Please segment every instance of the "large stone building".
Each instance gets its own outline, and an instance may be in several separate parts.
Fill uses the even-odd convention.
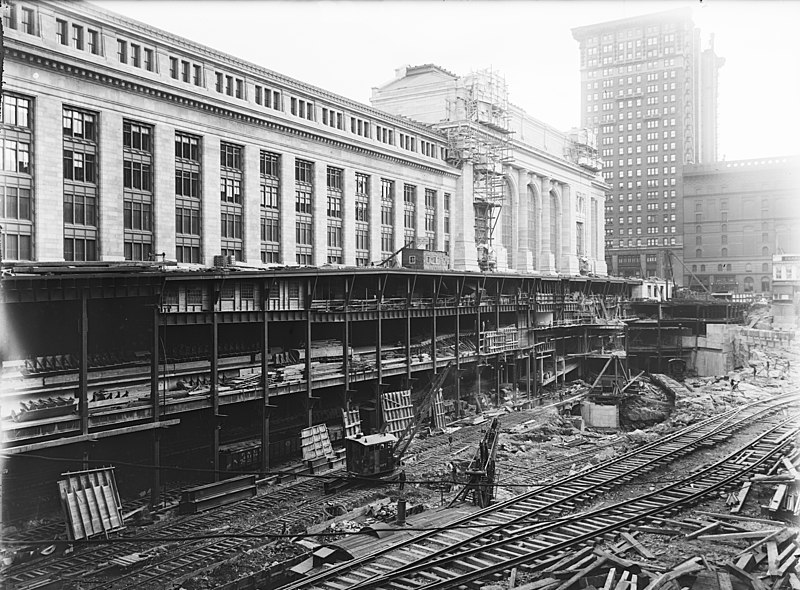
[[[694,27],[689,8],[575,28],[572,35],[580,44],[582,125],[597,132],[604,177],[612,188],[606,204],[606,254],[610,273],[629,276],[665,276],[669,274],[668,253],[680,257],[683,251],[681,206],[683,195],[682,176],[684,166],[716,161],[717,124],[716,113],[718,71],[725,61],[715,55],[713,47],[702,51],[699,30]]]
[[[684,270],[684,284],[694,290],[741,293],[765,293],[771,291],[773,255],[794,255],[800,251],[800,157],[781,157],[753,160],[727,161],[684,167]]]
[[[182,38],[80,2],[12,2],[5,14],[5,60],[2,132],[4,160],[2,168],[4,260],[73,261],[174,260],[181,264],[213,265],[220,255],[249,264],[366,266],[384,260],[406,245],[452,253],[452,268],[478,269],[472,179],[449,156],[447,134],[427,124],[363,105]],[[530,155],[528,167],[508,174],[508,182],[527,191],[517,206],[532,229],[537,216],[526,214],[544,190],[544,227],[515,236],[525,242],[514,251],[513,268],[577,273],[576,252],[603,261],[602,243],[597,236],[602,217],[602,191],[593,173],[583,172],[559,155]],[[548,233],[565,236],[551,248]],[[589,265],[597,274],[605,271],[602,263]],[[551,202],[559,211],[547,222]],[[585,237],[574,234],[581,223]]]
[[[508,101],[506,83],[496,71],[484,70],[460,77],[435,65],[428,65],[399,68],[393,80],[373,89],[371,101],[374,107],[431,125],[448,138],[448,160],[463,168],[465,194],[463,216],[465,227],[475,227],[477,247],[487,246],[495,257],[497,269],[511,269],[523,272],[538,271],[575,274],[580,271],[606,274],[602,233],[605,193],[608,187],[598,178],[599,164],[593,138],[586,132],[563,133],[532,117]],[[471,242],[464,240],[466,251],[456,248],[456,260],[472,260]],[[475,206],[473,211],[467,205],[471,195]]]

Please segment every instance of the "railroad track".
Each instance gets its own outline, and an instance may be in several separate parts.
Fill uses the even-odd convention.
[[[354,504],[369,493],[357,488],[332,495],[323,495],[321,480],[307,479],[287,483],[270,490],[269,494],[200,514],[148,530],[146,536],[150,538],[163,538],[167,544],[170,538],[197,536],[219,528],[220,523],[232,522],[243,517],[271,512],[275,513],[271,518],[245,530],[230,530],[231,533],[260,534],[277,534],[283,531],[296,532],[298,528],[318,519],[327,504],[338,499]],[[96,588],[125,588],[189,578],[192,572],[201,570],[236,553],[264,543],[266,541],[234,539],[217,539],[210,541],[183,542],[179,549],[171,550],[161,563],[148,562],[148,573],[136,572],[110,580],[96,581]],[[91,584],[96,577],[91,573],[118,556],[152,551],[154,544],[149,542],[144,549],[133,536],[128,543],[100,546],[64,557],[18,566],[7,571],[5,579],[23,588],[41,580],[82,580]],[[415,440],[416,466],[437,460],[448,453],[447,437],[438,436]],[[455,432],[453,445],[468,446],[471,454],[481,436],[480,427],[466,427]],[[522,422],[527,417],[521,413],[515,413],[513,422]],[[306,497],[307,501],[298,506],[297,499]],[[53,532],[48,529],[46,538],[38,535],[38,539],[47,538]],[[63,533],[63,524],[55,524]],[[335,476],[338,472],[331,472],[325,475]]]
[[[202,534],[203,531],[213,530],[219,528],[219,523],[274,509],[285,503],[296,505],[296,497],[315,492],[322,485],[316,480],[303,480],[285,485],[275,490],[271,494],[258,496],[250,500],[184,518],[180,521],[150,528],[147,532],[147,537],[165,539]],[[109,562],[119,556],[142,552],[142,545],[136,541],[136,537],[132,537],[129,542],[95,546],[90,551],[84,550],[79,553],[28,565],[24,564],[7,571],[4,579],[23,588],[37,581],[49,579],[61,581],[82,578],[102,564]]]
[[[761,467],[785,447],[793,443],[799,428],[795,416],[773,425],[743,448],[677,482],[642,496],[579,514],[563,515],[568,511],[644,471],[649,471],[696,448],[718,442],[746,424],[769,415],[797,400],[797,395],[770,402],[761,402],[705,420],[701,423],[586,472],[563,479],[489,508],[449,525],[446,530],[424,533],[404,542],[291,584],[285,589],[306,588],[338,590],[359,588],[418,589],[450,588],[489,578],[518,565],[535,564],[562,552],[650,518],[675,513],[709,494],[732,485],[742,476]],[[468,524],[474,528],[452,528]]]

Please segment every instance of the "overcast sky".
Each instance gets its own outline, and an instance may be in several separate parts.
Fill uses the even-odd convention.
[[[578,43],[571,37],[573,27],[692,5],[695,23],[701,29],[704,46],[714,32],[716,52],[727,60],[721,71],[719,109],[719,155],[729,160],[800,154],[800,81],[799,48],[800,0],[776,2],[711,0],[706,2],[668,1],[524,1],[504,2],[447,0],[331,2],[303,1],[121,1],[93,2],[111,10],[368,105],[372,88],[393,79],[397,66],[434,63],[460,76],[489,66],[503,73],[508,84],[510,100],[533,116],[563,130],[580,125],[580,85]]]

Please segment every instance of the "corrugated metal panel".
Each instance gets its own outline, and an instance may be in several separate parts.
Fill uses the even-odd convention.
[[[119,496],[114,477],[114,467],[70,473],[64,473],[58,483],[62,505],[67,523],[67,528],[70,539],[77,540],[124,529]]]

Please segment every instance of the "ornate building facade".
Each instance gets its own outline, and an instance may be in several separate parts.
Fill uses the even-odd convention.
[[[435,65],[399,68],[394,79],[373,90],[371,104],[382,110],[426,123],[444,134],[448,145],[447,159],[462,168],[464,190],[462,216],[458,220],[464,231],[456,242],[455,261],[472,261],[477,247],[479,262],[487,251],[499,270],[536,271],[575,274],[581,271],[605,274],[606,270],[602,231],[606,185],[598,176],[599,165],[593,143],[587,134],[561,132],[534,118],[509,102],[505,82],[498,73],[488,70],[478,71],[466,76],[458,76]]]

